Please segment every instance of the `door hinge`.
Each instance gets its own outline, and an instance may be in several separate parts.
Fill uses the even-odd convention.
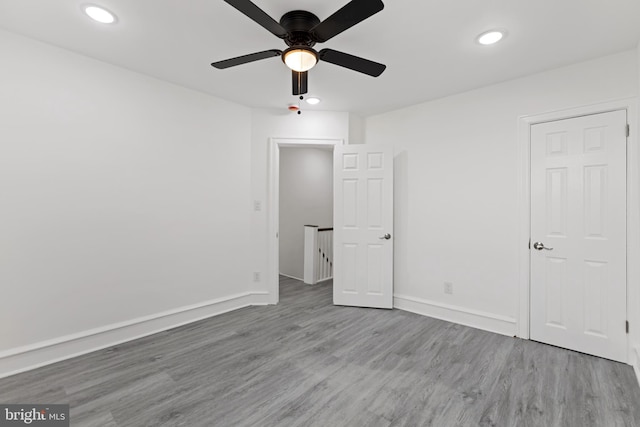
[[[629,331],[629,322],[627,319],[626,324],[626,332],[628,335]]]
[[[630,126],[628,123],[626,126],[626,136],[629,137],[630,135]]]

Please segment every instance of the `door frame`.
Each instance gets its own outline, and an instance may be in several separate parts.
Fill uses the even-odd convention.
[[[268,257],[267,274],[266,280],[268,296],[268,304],[277,304],[279,300],[279,189],[280,165],[280,147],[316,148],[325,148],[330,146],[332,151],[335,146],[344,144],[344,139],[316,138],[289,138],[273,137],[269,138],[268,149],[268,164],[267,213],[268,222],[267,233],[267,253]]]
[[[531,220],[531,196],[530,187],[531,167],[530,163],[531,127],[536,124],[619,110],[626,110],[628,123],[631,131],[627,141],[627,184],[626,189],[627,207],[627,319],[636,328],[640,328],[640,314],[631,308],[640,305],[640,267],[628,262],[629,259],[640,259],[640,178],[639,174],[640,164],[640,152],[638,148],[637,125],[638,115],[638,99],[633,97],[533,115],[521,116],[518,120],[518,166],[519,214],[518,250],[519,270],[517,336],[529,340],[530,290],[530,251],[529,247]],[[633,360],[631,357],[630,334],[627,338],[628,348],[627,355],[629,360]]]

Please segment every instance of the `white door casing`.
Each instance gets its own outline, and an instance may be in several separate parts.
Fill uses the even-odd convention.
[[[334,275],[333,284],[334,304],[366,307],[393,308],[393,149],[388,146],[363,145],[336,146],[334,152]]]
[[[627,297],[626,288],[626,110],[609,112],[531,125],[531,237],[530,338],[539,341],[623,362],[627,362],[627,339],[625,330]],[[542,243],[546,249],[534,249],[535,242]]]

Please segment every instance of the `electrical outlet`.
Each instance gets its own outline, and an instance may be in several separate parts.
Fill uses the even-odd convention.
[[[260,282],[261,278],[260,276],[260,272],[254,272],[253,275],[253,281],[256,282]]]
[[[453,284],[450,282],[444,282],[444,293],[449,294],[453,294]]]

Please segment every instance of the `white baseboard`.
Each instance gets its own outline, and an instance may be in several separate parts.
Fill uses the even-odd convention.
[[[305,280],[303,278],[299,278],[291,275],[285,274],[280,272],[279,275],[296,280],[303,281]]]
[[[296,280],[298,280],[304,282],[304,279],[289,275],[283,273],[279,273],[280,276],[282,276]],[[333,276],[331,276],[317,281],[316,284],[318,284],[333,279]]]
[[[267,292],[252,292],[252,301],[250,305],[255,305],[253,306],[262,305],[272,305],[271,299],[272,299],[271,295]]]
[[[512,336],[516,335],[516,319],[511,317],[493,314],[428,300],[398,294],[394,294],[394,308],[396,308],[414,313],[447,321],[508,336]]]
[[[252,305],[264,305],[268,303],[268,294],[247,292],[171,310],[73,334],[34,344],[0,352],[0,378],[6,377],[71,358],[140,338],[200,320]]]

